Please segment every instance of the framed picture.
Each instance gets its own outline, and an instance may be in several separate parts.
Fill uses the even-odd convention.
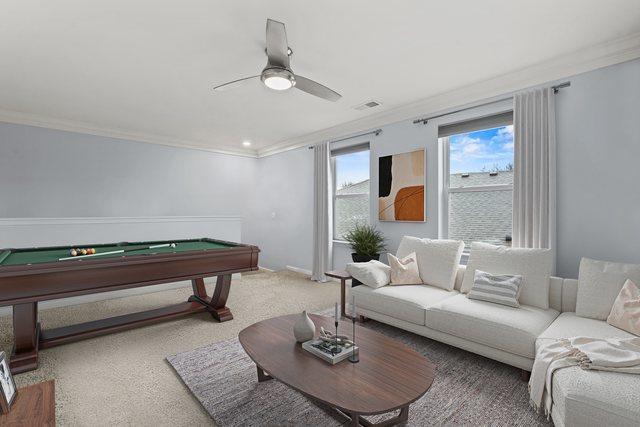
[[[17,395],[17,389],[10,370],[9,367],[8,361],[4,352],[0,352],[0,413],[8,413]]]
[[[425,212],[426,161],[425,148],[411,152],[379,157],[378,180],[379,184],[378,203],[379,221],[401,221],[422,222],[426,221]]]

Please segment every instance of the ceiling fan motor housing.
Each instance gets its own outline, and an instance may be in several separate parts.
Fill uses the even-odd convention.
[[[280,67],[276,67],[268,65],[261,73],[261,81],[269,88],[275,90],[286,90],[295,86],[296,82],[294,74],[288,69]]]

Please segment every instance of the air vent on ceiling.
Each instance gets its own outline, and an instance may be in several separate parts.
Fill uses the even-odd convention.
[[[353,108],[357,110],[364,110],[376,107],[382,104],[378,103],[380,102],[373,101],[369,101],[354,107]]]

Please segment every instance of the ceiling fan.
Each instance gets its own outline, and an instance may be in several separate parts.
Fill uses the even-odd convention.
[[[290,58],[293,52],[288,46],[285,24],[271,19],[267,19],[266,30],[266,46],[267,64],[260,75],[248,77],[236,80],[220,85],[214,87],[214,91],[222,91],[238,87],[259,78],[266,87],[275,90],[282,91],[290,89],[294,87],[315,96],[334,102],[340,99],[341,95],[327,87],[307,78],[294,74],[290,67]]]

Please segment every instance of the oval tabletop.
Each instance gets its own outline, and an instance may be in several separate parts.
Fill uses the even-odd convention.
[[[251,359],[272,377],[305,394],[346,412],[362,415],[384,413],[407,406],[426,393],[435,378],[435,366],[422,355],[399,342],[372,330],[356,325],[356,344],[359,348],[359,363],[351,363],[347,360],[331,365],[303,349],[293,336],[293,326],[300,315],[296,314],[268,319],[249,326],[240,332],[239,341]],[[330,331],[335,329],[333,318],[317,315],[309,315],[316,326],[316,338],[321,326]],[[350,321],[340,321],[339,333],[351,336],[352,326]]]

